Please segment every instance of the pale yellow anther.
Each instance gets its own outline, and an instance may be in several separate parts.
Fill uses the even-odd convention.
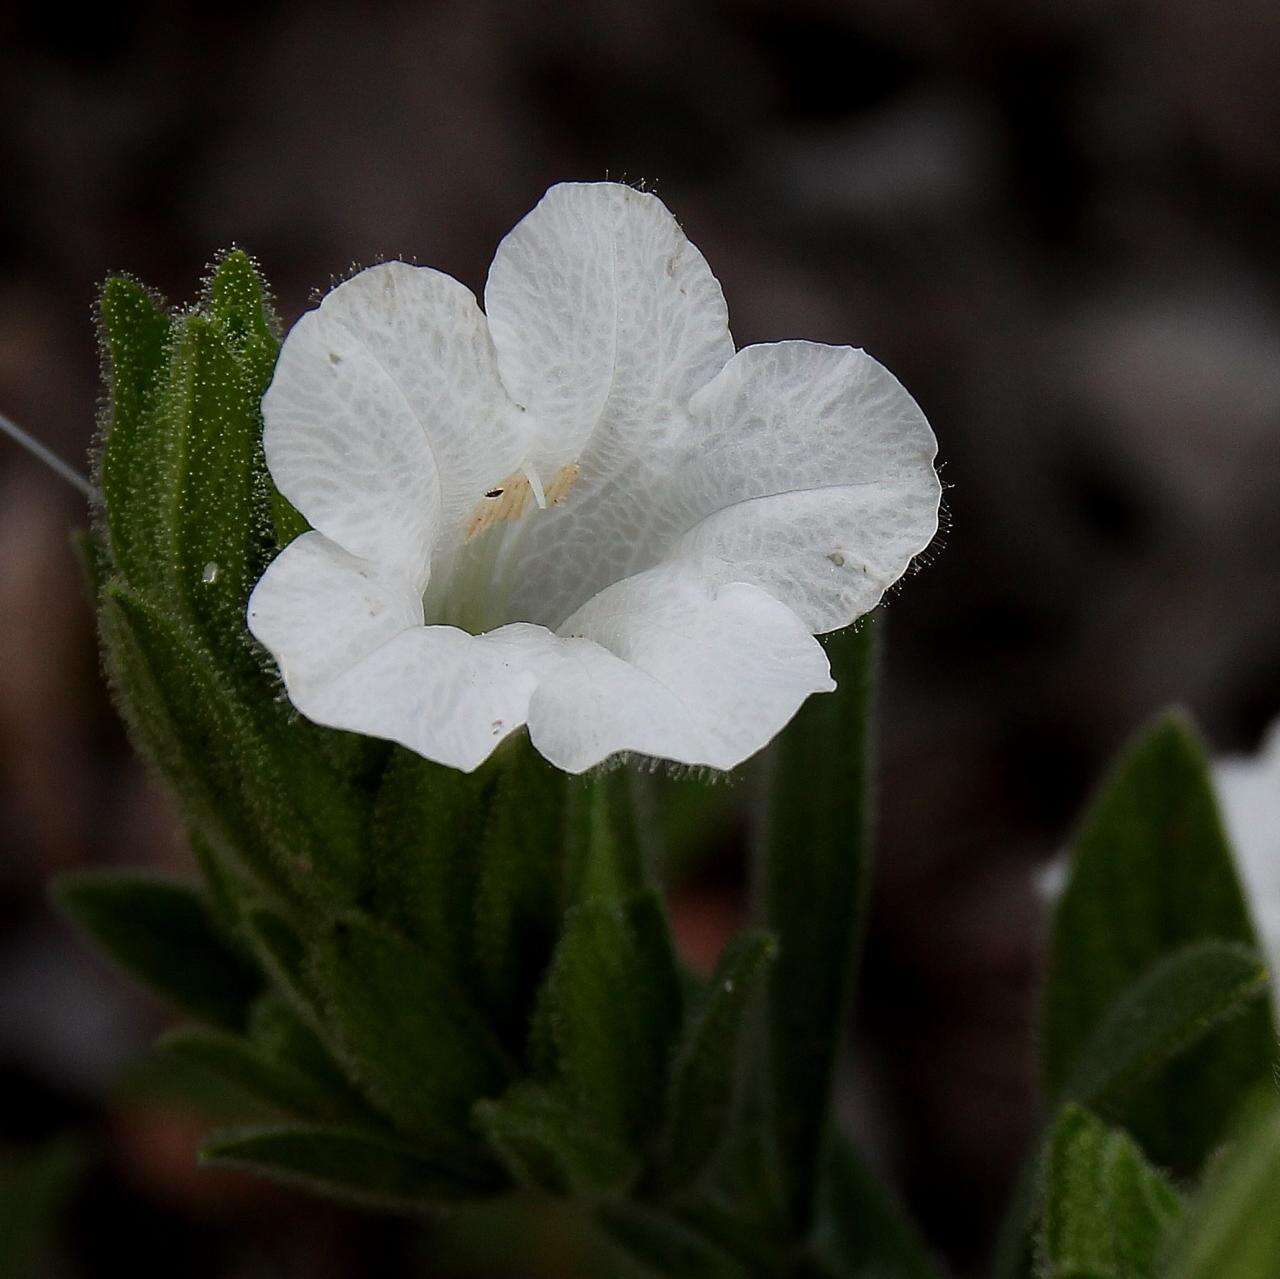
[[[496,524],[503,522],[515,522],[524,515],[535,496],[530,481],[525,472],[515,472],[482,497],[467,523],[465,538],[469,542]],[[581,468],[576,462],[561,467],[545,490],[545,502],[548,507],[562,504],[578,479]]]

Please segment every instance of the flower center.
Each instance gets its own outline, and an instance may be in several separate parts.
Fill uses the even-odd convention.
[[[545,490],[536,471],[528,467],[514,473],[492,489],[486,492],[472,513],[466,524],[465,542],[470,542],[497,523],[518,521],[526,511],[531,497],[540,509],[561,505],[572,489],[580,473],[580,466],[575,462],[561,467]]]

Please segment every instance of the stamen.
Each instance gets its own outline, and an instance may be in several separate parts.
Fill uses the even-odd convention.
[[[499,485],[487,491],[471,515],[466,525],[465,540],[469,542],[499,522],[515,522],[525,514],[531,497],[540,509],[562,505],[578,478],[581,468],[576,462],[560,468],[549,486],[544,490],[536,471],[527,465],[507,478]]]
[[[47,466],[61,478],[75,487],[92,502],[100,501],[100,496],[89,480],[35,439],[6,416],[0,413],[0,429]]]

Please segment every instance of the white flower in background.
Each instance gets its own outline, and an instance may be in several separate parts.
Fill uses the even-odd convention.
[[[291,702],[312,721],[397,741],[430,759],[471,771],[511,732],[526,723],[535,748],[560,768],[578,773],[621,751],[727,770],[767,744],[810,694],[834,688],[817,634],[843,627],[871,609],[936,532],[940,488],[933,466],[937,443],[920,409],[892,375],[862,351],[798,341],[734,349],[721,288],[661,201],[620,184],[560,184],[501,243],[489,273],[483,314],[470,291],[443,273],[395,262],[369,268],[336,288],[287,335],[264,405],[266,462],[277,485],[313,526],[271,564],[249,600],[249,628],[277,659]]]
[[[1235,852],[1238,867],[1261,944],[1273,974],[1273,996],[1280,1011],[1280,719],[1273,724],[1256,756],[1226,757],[1214,763],[1213,774],[1225,826]]]

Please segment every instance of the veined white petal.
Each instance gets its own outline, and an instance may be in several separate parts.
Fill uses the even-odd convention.
[[[458,529],[487,489],[510,473],[525,453],[523,417],[502,388],[486,323],[470,291],[441,272],[392,262],[364,270],[329,293],[318,309],[303,316],[285,340],[273,381],[264,399],[264,448],[275,483],[314,526],[353,553],[398,568],[423,581],[437,539]]]
[[[937,443],[921,410],[893,375],[861,350],[796,341],[744,348],[670,420],[637,460],[607,482],[550,513],[523,538],[509,600],[519,615],[552,625],[610,582],[669,560],[695,556],[722,561],[715,580],[754,582],[790,605],[816,634],[839,628],[869,611],[936,533],[940,488],[933,464]]]
[[[920,407],[892,374],[862,350],[795,341],[744,348],[688,404],[694,424],[688,451],[675,467],[669,505],[687,529],[668,555],[712,557],[723,562],[718,579],[753,581],[792,607],[814,634],[841,628],[870,610],[936,533],[941,488],[934,467],[937,442]]]
[[[559,630],[567,649],[564,660],[546,670],[529,707],[529,728],[533,743],[550,761],[568,772],[578,773],[621,751],[634,752],[694,765],[730,769],[763,747],[792,717],[809,694],[834,689],[825,652],[792,611],[759,588],[742,582],[716,586],[700,576],[697,565],[685,563],[652,570],[611,586],[580,609]]]
[[[545,481],[566,463],[581,462],[580,493],[660,443],[667,406],[682,402],[724,365],[733,352],[723,293],[702,256],[658,198],[616,183],[554,185],[537,205],[501,242],[491,267],[485,292],[485,306],[503,380],[513,397],[536,419],[537,441],[529,458]]]
[[[517,623],[476,637],[452,627],[422,625],[421,600],[410,584],[354,557],[313,531],[294,541],[269,567],[250,598],[249,629],[276,657],[292,704],[313,722],[393,740],[435,761],[469,772],[482,763],[505,736],[525,723],[530,698],[541,673],[560,658],[560,642],[543,628]]]

